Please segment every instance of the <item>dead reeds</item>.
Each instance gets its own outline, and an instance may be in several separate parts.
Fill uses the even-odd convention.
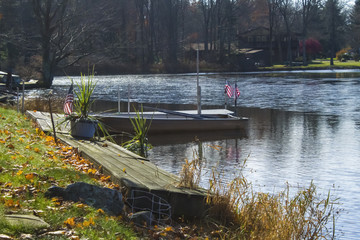
[[[284,190],[277,193],[270,193],[254,192],[253,188],[243,175],[241,170],[238,176],[228,183],[223,182],[220,173],[213,169],[209,184],[208,196],[206,201],[209,207],[207,219],[212,219],[206,223],[216,228],[217,236],[221,239],[331,239],[335,237],[335,220],[339,212],[336,208],[338,200],[331,195],[330,190],[325,198],[320,194],[317,193],[315,184],[312,181],[309,186],[299,190],[294,194],[289,193],[295,189],[288,185]],[[200,181],[201,161],[195,154],[195,159],[191,161],[186,160],[181,173],[181,186],[186,186],[192,188],[197,187]],[[239,168],[244,169],[247,158]]]
[[[187,159],[185,159],[185,163],[183,164],[182,169],[180,173],[180,181],[178,185],[179,187],[183,187],[193,189],[198,188],[201,178],[201,174],[202,166],[201,162],[202,160],[197,153],[198,152],[194,152],[194,159],[190,161]]]

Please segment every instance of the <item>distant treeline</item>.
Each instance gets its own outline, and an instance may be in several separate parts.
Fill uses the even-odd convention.
[[[333,57],[337,51],[344,47],[359,47],[360,26],[358,0],[354,7],[348,7],[335,0],[197,0],[22,0],[0,0],[0,70],[16,72],[24,78],[35,78],[43,80],[44,86],[51,86],[54,74],[76,74],[87,71],[88,65],[96,64],[96,71],[101,74],[135,73],[190,72],[196,71],[196,48],[200,53],[200,62],[202,71],[236,71],[249,70],[262,62],[270,65],[276,62],[291,62],[300,56],[306,62],[308,52],[299,50],[299,41],[312,38],[320,42],[322,46],[321,54],[328,57]],[[256,49],[264,53],[257,56],[256,61],[251,59],[253,55],[245,49]]]

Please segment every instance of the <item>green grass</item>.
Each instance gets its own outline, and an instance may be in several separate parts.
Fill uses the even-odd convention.
[[[23,115],[17,113],[13,110],[0,107],[0,223],[0,234],[6,234],[17,238],[23,233],[31,233],[37,239],[67,239],[72,236],[60,236],[54,237],[46,236],[40,237],[37,231],[11,226],[1,216],[10,213],[36,213],[52,227],[48,231],[53,231],[65,229],[66,231],[75,230],[71,235],[76,239],[75,235],[82,238],[93,239],[102,239],[105,235],[107,239],[137,239],[137,234],[129,224],[119,219],[109,217],[97,209],[76,203],[62,202],[55,199],[49,199],[45,197],[45,193],[50,186],[55,185],[63,187],[76,181],[81,181],[98,185],[104,185],[99,176],[97,180],[86,172],[94,172],[91,165],[77,156],[66,146],[56,146],[52,137],[46,135],[38,129]],[[84,169],[76,170],[77,166],[72,166],[63,161],[73,159],[73,163],[80,160],[82,165],[88,167]],[[72,218],[74,219],[74,225],[63,223]],[[90,218],[93,224],[89,224]]]
[[[259,69],[272,70],[282,70],[301,69],[305,69],[303,70],[310,69],[319,69],[340,68],[350,69],[355,68],[360,68],[360,63],[359,61],[349,60],[345,62],[337,61],[339,60],[334,59],[334,64],[332,67],[330,64],[330,59],[318,59],[314,60],[306,66],[293,66],[279,65],[275,65],[271,67],[267,67],[261,68]]]

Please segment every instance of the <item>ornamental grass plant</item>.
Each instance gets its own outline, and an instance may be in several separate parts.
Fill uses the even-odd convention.
[[[74,92],[77,98],[74,102],[74,107],[76,115],[81,119],[89,119],[89,113],[91,109],[92,104],[94,103],[94,99],[91,98],[96,86],[96,81],[95,83],[93,79],[95,74],[94,69],[94,65],[91,72],[89,70],[87,78],[85,74],[81,73],[81,81],[77,85],[78,90],[75,90]]]
[[[151,126],[152,119],[149,120],[143,117],[143,107],[142,105],[140,111],[136,110],[135,111],[136,114],[134,118],[129,118],[133,127],[134,133],[135,134],[130,134],[131,139],[130,140],[123,143],[122,146],[127,149],[135,153],[141,155],[139,156],[147,157],[148,152],[152,147],[148,140],[148,132]]]

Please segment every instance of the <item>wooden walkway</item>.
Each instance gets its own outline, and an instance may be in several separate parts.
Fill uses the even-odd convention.
[[[167,201],[171,206],[171,214],[175,216],[196,217],[203,217],[205,210],[205,204],[206,190],[203,189],[195,190],[185,188],[177,187],[179,181],[178,177],[159,168],[154,164],[139,156],[113,143],[106,141],[98,141],[78,140],[70,136],[66,127],[62,126],[61,129],[57,128],[57,137],[65,143],[78,149],[80,154],[92,161],[95,165],[100,166],[104,174],[110,175],[113,181],[126,189],[129,193],[133,190],[139,190],[153,193]],[[26,114],[38,123],[41,129],[45,132],[52,132],[52,127],[49,113],[41,112],[27,111]],[[60,122],[62,115],[54,114],[55,125]]]

